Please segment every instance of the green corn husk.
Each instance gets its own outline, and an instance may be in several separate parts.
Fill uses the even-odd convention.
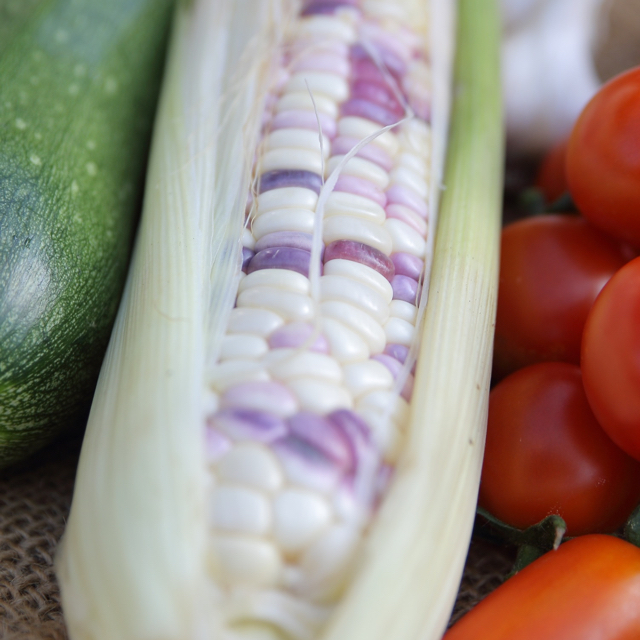
[[[252,157],[257,137],[246,124],[260,119],[269,73],[269,55],[290,15],[288,2],[216,1],[183,3],[177,15],[171,55],[155,134],[143,217],[127,287],[98,385],[82,451],[71,512],[57,562],[65,615],[72,640],[180,640],[229,637],[222,627],[221,603],[212,585],[207,543],[207,474],[202,439],[202,381],[215,357],[237,286],[237,253]],[[454,7],[448,0],[431,0],[434,85],[432,204],[437,200],[441,179],[444,189],[407,440],[393,482],[371,528],[351,585],[320,637],[324,640],[435,640],[443,633],[456,595],[472,527],[484,443],[497,283],[502,156],[500,89],[498,71],[499,22],[495,0],[460,0],[452,120],[444,179],[441,170],[447,132]]]

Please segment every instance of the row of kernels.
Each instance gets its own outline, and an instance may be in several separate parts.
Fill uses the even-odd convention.
[[[348,20],[325,16],[312,16],[304,20],[288,55],[292,56],[291,73],[282,85],[282,92],[273,103],[273,117],[269,120],[262,145],[264,151],[259,158],[259,195],[251,213],[251,231],[255,241],[278,232],[292,232],[312,234],[314,226],[314,211],[322,181],[324,161],[330,154],[330,139],[335,136],[338,105],[346,96],[349,87],[345,78],[349,75],[348,47],[344,44],[351,41],[356,34]],[[292,267],[301,273],[308,273],[307,256],[296,250],[286,252],[272,251],[256,256],[247,252],[243,256],[243,270],[248,272],[273,267]],[[333,27],[332,37],[335,44],[329,51],[317,51],[313,43],[316,38],[325,34],[329,25]],[[255,250],[244,241],[244,247]],[[322,142],[317,136],[320,127]],[[283,192],[297,190],[292,194]]]
[[[339,595],[355,560],[354,552],[361,539],[358,529],[344,524],[331,524],[296,557],[296,564],[286,564],[274,542],[253,536],[214,534],[211,539],[215,559],[212,564],[222,583],[227,585],[269,588],[278,587],[289,590],[310,602],[325,604],[333,602]],[[281,620],[282,609],[278,603],[276,614],[271,621],[291,626]],[[263,607],[255,615],[268,618],[269,612]],[[274,595],[282,592],[271,591],[265,592]]]
[[[293,556],[301,551],[317,538],[333,521],[331,506],[327,500],[316,492],[292,487],[286,487],[269,496],[258,489],[220,482],[215,488],[212,497],[210,521],[218,534],[233,533],[267,537],[272,536],[277,547],[285,556]]]

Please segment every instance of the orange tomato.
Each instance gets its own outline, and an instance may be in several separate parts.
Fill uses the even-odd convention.
[[[549,552],[525,568],[493,592],[462,618],[446,634],[443,640],[638,640],[640,636],[640,549],[629,543],[612,536],[593,534],[573,539],[561,545],[558,550]]]

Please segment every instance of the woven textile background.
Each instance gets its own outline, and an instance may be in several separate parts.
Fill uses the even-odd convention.
[[[70,504],[74,477],[80,446],[80,437],[71,437],[57,443],[22,466],[0,474],[0,637],[4,640],[67,640],[53,568],[53,559],[58,541],[63,531]],[[512,559],[508,553],[482,542],[474,542],[471,548],[452,621],[458,618],[485,595],[501,583],[510,569]]]

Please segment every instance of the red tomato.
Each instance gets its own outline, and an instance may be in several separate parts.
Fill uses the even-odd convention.
[[[494,353],[494,376],[498,379],[524,366],[543,361],[564,361],[578,364],[580,360],[580,348],[582,332],[587,315],[598,293],[611,276],[626,262],[626,256],[619,244],[595,228],[582,218],[568,215],[549,215],[518,221],[505,227],[502,234],[500,275]]]
[[[617,272],[601,292],[594,304],[586,323],[582,348],[582,367],[586,393],[593,411],[603,428],[618,445],[629,454],[640,460],[640,258],[636,258]]]
[[[566,163],[567,178],[573,199],[579,209],[592,223],[616,237],[640,247],[640,66],[616,77],[603,86],[587,105],[577,120],[569,140]]]
[[[568,541],[560,546],[558,550],[548,552],[501,585],[455,624],[445,635],[443,640],[636,640],[640,637],[640,549],[629,543],[615,537],[603,535],[590,535]]]
[[[568,190],[568,185],[566,180],[565,165],[567,141],[565,140],[551,148],[544,158],[539,168],[536,179],[536,187],[542,191],[546,202],[553,203]]]
[[[640,498],[640,464],[617,447],[598,424],[590,409],[584,392],[580,370],[577,366],[565,363],[541,363],[523,369],[506,378],[494,388],[490,395],[487,437],[478,504],[503,521],[521,529],[538,522],[550,514],[558,514],[565,519],[568,535],[614,531],[624,522]]]

